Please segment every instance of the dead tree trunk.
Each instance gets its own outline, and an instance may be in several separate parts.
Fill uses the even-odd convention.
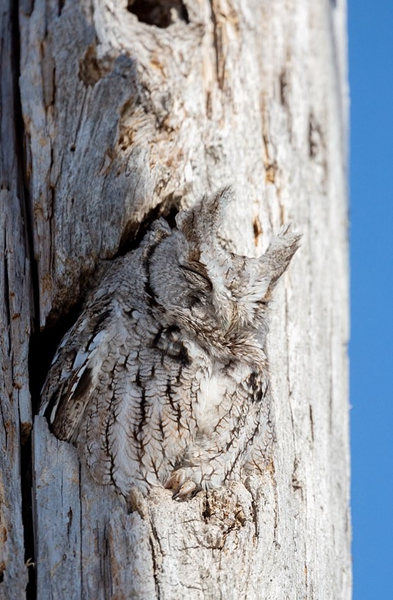
[[[30,571],[27,597],[40,599],[175,598],[277,599],[290,598],[349,599],[351,591],[349,490],[347,367],[348,312],[346,161],[347,107],[345,0],[285,2],[214,0],[20,0],[18,7],[6,0],[2,9],[1,82],[1,262],[1,379],[0,596],[6,599],[23,598]],[[224,235],[239,253],[257,254],[271,233],[290,221],[303,236],[302,246],[276,296],[269,343],[278,438],[272,469],[247,481],[176,504],[167,490],[157,491],[130,513],[110,490],[94,483],[72,447],[50,435],[44,418],[32,418],[37,397],[56,343],[76,317],[85,290],[100,263],[135,245],[146,223],[158,214],[168,214],[229,183],[238,197]],[[35,325],[28,361],[31,323]]]

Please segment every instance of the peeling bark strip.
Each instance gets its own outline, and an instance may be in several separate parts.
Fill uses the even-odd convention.
[[[20,0],[19,4],[4,0],[1,13],[0,296],[0,358],[3,375],[0,382],[0,599],[34,598],[251,599],[310,598],[349,599],[351,584],[348,500],[347,338],[346,137],[347,122],[345,1],[204,0]],[[36,418],[32,436],[34,540],[29,524],[29,481],[31,410],[28,365],[29,327],[35,316],[45,332],[34,340],[30,377],[31,390],[39,386],[51,347],[82,301],[85,289],[100,274],[101,265],[134,245],[146,223],[161,213],[169,214],[230,183],[237,198],[221,237],[236,253],[259,254],[271,233],[290,220],[303,235],[302,247],[276,297],[269,344],[278,439],[272,468],[259,477],[176,504],[167,490],[158,490],[145,500],[135,495],[126,507],[110,490],[94,483],[72,447],[50,435],[45,418]],[[29,571],[36,577],[26,589]]]

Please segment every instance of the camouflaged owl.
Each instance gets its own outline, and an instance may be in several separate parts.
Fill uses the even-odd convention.
[[[89,296],[78,320],[59,345],[42,392],[41,414],[46,414],[52,431],[58,438],[76,444],[82,459],[86,460],[95,479],[100,483],[113,486],[126,497],[135,486],[145,493],[153,486],[169,487],[177,499],[188,499],[195,491],[221,486],[231,479],[240,479],[251,464],[269,460],[274,434],[266,343],[268,328],[268,307],[272,291],[299,246],[299,237],[287,229],[274,238],[264,254],[258,259],[236,255],[223,247],[217,236],[222,220],[222,210],[232,192],[226,188],[212,197],[205,197],[191,209],[178,213],[174,229],[162,218],[154,222],[137,249],[111,262],[103,278]]]

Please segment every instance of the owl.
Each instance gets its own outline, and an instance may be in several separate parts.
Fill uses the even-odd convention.
[[[223,221],[222,213],[231,193],[228,188],[211,197],[205,197],[189,210],[179,212],[173,229],[162,217],[154,222],[137,249],[112,261],[96,287],[91,292],[78,319],[59,345],[42,391],[40,413],[46,415],[52,432],[59,438],[77,446],[81,460],[86,460],[95,481],[112,486],[126,498],[135,486],[145,494],[155,485],[171,489],[175,499],[186,500],[199,490],[220,487],[228,481],[241,479],[251,465],[269,461],[274,435],[268,361],[266,351],[269,303],[273,289],[299,246],[299,237],[287,229],[275,237],[261,258],[249,258],[232,253],[220,243],[218,234]]]

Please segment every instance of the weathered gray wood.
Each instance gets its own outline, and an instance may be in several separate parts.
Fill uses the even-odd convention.
[[[36,565],[37,587],[40,596],[44,597],[46,588],[50,598],[81,598],[81,510],[79,469],[75,451],[70,445],[61,443],[52,436],[47,435],[47,425],[45,420],[38,417],[35,421],[33,436],[33,460],[36,465],[33,502],[35,519],[36,543]],[[47,588],[46,576],[50,564],[51,585]],[[51,507],[56,507],[55,512]]]
[[[24,226],[24,212],[20,157],[18,152],[15,84],[16,80],[14,43],[15,39],[15,16],[11,1],[4,1],[1,6],[0,27],[0,205],[0,419],[0,598],[19,600],[23,596],[27,582],[22,520],[21,441],[26,439],[31,426],[31,407],[28,380],[28,348],[30,328],[31,295],[30,267],[28,259]]]
[[[109,0],[27,0],[20,5],[20,89],[26,151],[25,177],[30,199],[41,325],[53,322],[81,298],[81,291],[102,259],[109,259],[132,237],[152,210],[187,205],[204,194],[231,182],[237,195],[222,236],[240,252],[255,254],[266,244],[269,234],[290,220],[303,235],[302,246],[276,295],[269,343],[278,438],[272,469],[243,483],[177,504],[166,490],[155,491],[147,500],[135,497],[128,508],[107,489],[94,484],[72,448],[51,436],[43,419],[35,420],[33,458],[37,596],[41,598],[248,598],[298,598],[349,599],[351,586],[350,556],[347,359],[348,317],[346,162],[346,65],[345,2],[302,0],[295,3],[252,0],[186,0],[189,23],[180,17],[167,29],[143,23],[120,2]],[[9,481],[1,514],[7,529],[3,590],[6,598],[22,597],[25,583],[19,473],[19,420],[30,425],[26,359],[31,309],[29,269],[24,239],[28,225],[22,214],[16,167],[21,169],[21,158],[11,146],[12,165],[3,151],[1,158],[3,173],[11,172],[12,185],[2,177],[3,198],[9,208],[1,214],[7,251],[3,256],[0,284],[16,290],[15,305],[2,300],[2,352],[6,375],[2,394],[7,454],[2,472]],[[2,81],[9,75],[3,66],[11,48],[2,45]],[[1,85],[5,106],[13,106]],[[2,145],[7,121],[2,113]]]
[[[0,597],[12,600],[21,598],[27,583],[27,569],[25,565],[22,517],[21,480],[21,425],[20,418],[26,414],[24,401],[28,395],[27,378],[27,362],[26,358],[29,327],[29,315],[28,266],[25,262],[19,205],[19,199],[14,192],[2,189],[0,193],[0,287],[2,299],[0,305],[0,362],[1,366],[0,389],[0,572]],[[27,427],[25,416],[22,424]]]
[[[148,528],[138,513],[127,514],[127,508],[116,495],[110,492],[102,494],[102,488],[93,481],[82,464],[80,471],[76,450],[68,444],[57,440],[49,433],[46,419],[36,416],[33,438],[33,458],[36,465],[34,488],[34,505],[36,540],[37,597],[66,598],[71,599],[121,597],[140,597],[135,591],[135,581],[141,589],[142,583],[146,599],[156,597]]]

